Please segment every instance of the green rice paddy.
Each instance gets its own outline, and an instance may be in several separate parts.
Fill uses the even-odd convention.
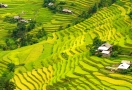
[[[94,56],[90,56],[89,48],[85,46],[92,44],[94,37],[98,36],[102,41],[106,41],[112,44],[121,46],[124,50],[128,50],[132,52],[132,46],[131,39],[129,36],[129,29],[132,26],[128,23],[132,21],[128,16],[129,11],[130,12],[128,8],[131,7],[132,3],[128,0],[121,0],[125,3],[122,7],[116,3],[110,6],[111,7],[104,8],[97,12],[93,16],[78,24],[65,29],[60,31],[54,32],[49,35],[48,39],[41,42],[33,45],[20,48],[10,51],[0,51],[0,75],[7,69],[7,64],[11,62],[18,66],[15,71],[15,76],[11,80],[16,84],[16,90],[132,90],[132,75],[125,75],[111,72],[104,69],[107,66],[111,66],[112,64],[116,64],[120,63],[123,58],[128,59],[132,62],[132,57],[124,57],[112,59],[110,58],[101,58]],[[36,20],[39,22],[43,22],[47,31],[56,30],[54,26],[58,26],[65,22],[69,23],[73,16],[68,15],[54,14],[50,12],[47,8],[41,8],[42,1],[38,0],[6,0],[8,1],[3,0],[3,2],[8,3],[10,7],[6,9],[0,9],[0,13],[2,20],[8,11],[9,15],[15,15],[19,13],[23,10],[28,13],[22,16],[28,18],[34,17],[34,10],[39,10],[36,16]],[[86,5],[91,5],[96,0],[80,0],[82,1],[76,0],[66,0],[69,4],[75,1],[75,5],[79,5],[74,8],[70,7],[73,10],[75,10],[75,13],[79,13],[79,9],[85,9]],[[6,31],[7,26],[5,26],[1,25],[1,33],[5,33],[0,36],[0,42],[2,42],[3,37],[6,37]],[[30,4],[32,9],[28,11]],[[9,25],[9,27],[14,27],[14,25]],[[24,66],[19,66],[21,64],[24,64]],[[6,25],[8,24],[4,22]],[[37,32],[37,28],[36,29]]]

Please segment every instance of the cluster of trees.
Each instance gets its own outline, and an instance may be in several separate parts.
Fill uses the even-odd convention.
[[[98,52],[96,51],[98,47],[102,45],[102,44],[106,42],[102,41],[97,37],[96,36],[93,40],[93,44],[88,45],[87,47],[90,48],[90,55],[95,55],[95,54],[99,57],[103,56],[102,55],[101,52],[96,53]],[[121,52],[121,47],[117,46],[119,45],[114,45],[112,48],[112,50],[111,57],[115,57],[114,58],[118,56]]]
[[[100,0],[100,4],[99,2],[98,7],[107,7],[111,5],[117,1],[115,0]]]
[[[5,22],[12,23],[17,23],[18,21],[19,20],[12,18],[14,17],[6,16],[5,17],[3,21]]]
[[[121,52],[121,47],[117,46],[119,45],[114,45],[112,48],[112,52],[111,57],[117,57]]]
[[[129,67],[131,68],[120,70],[119,69],[118,73],[125,74],[132,74],[132,66]]]
[[[3,72],[2,76],[0,78],[0,90],[14,90],[16,88],[15,84],[11,81],[9,80],[12,79],[14,75],[15,65],[16,64],[10,63],[8,65],[7,71]]]
[[[55,0],[44,0],[44,4],[43,5],[44,7],[48,7],[48,4],[51,3],[55,3],[57,1]]]
[[[19,47],[30,45],[38,42],[39,40],[39,38],[46,36],[47,33],[46,32],[44,29],[45,28],[43,28],[37,32],[35,36],[34,36],[30,34],[27,33],[29,32],[33,29],[35,28],[36,21],[31,20],[30,22],[29,20],[29,23],[22,22],[18,22],[16,28],[8,33],[10,34],[9,38],[6,39],[5,42],[7,44],[2,46],[3,50],[6,50],[11,49],[11,50],[15,49]]]
[[[99,39],[99,37],[95,37],[93,40],[93,44],[88,45],[87,47],[90,48],[90,55],[95,55],[97,48],[103,44],[104,42]],[[102,55],[100,52],[96,54],[97,56],[101,57]]]

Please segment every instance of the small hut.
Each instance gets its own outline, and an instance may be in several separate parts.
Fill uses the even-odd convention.
[[[68,9],[63,9],[62,12],[67,13],[73,14],[72,13],[72,11]]]
[[[112,45],[108,43],[105,43],[103,44],[99,47],[97,51],[101,52],[103,57],[109,57],[111,55],[112,49]]]
[[[7,8],[9,6],[6,4],[0,3],[0,8]]]

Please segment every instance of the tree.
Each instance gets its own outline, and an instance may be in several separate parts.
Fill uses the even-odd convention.
[[[103,42],[98,38],[100,37],[95,37],[93,40],[93,45],[96,50],[99,46],[101,46]]]
[[[85,18],[85,19],[89,17],[90,14],[88,12],[84,11],[77,17]]]
[[[67,24],[66,28],[68,28],[72,25],[69,24]]]
[[[95,55],[96,51],[96,49],[92,48],[90,48],[90,55]]]
[[[6,90],[14,90],[16,87],[14,83],[15,82],[10,81],[6,83]]]
[[[132,20],[132,10],[129,14],[129,16]]]
[[[96,2],[92,8],[92,13],[93,13],[97,12],[97,8],[98,9]]]
[[[14,74],[15,73],[11,72],[5,71],[7,72],[4,72],[0,78],[0,90],[14,90],[16,88],[15,84],[11,81],[10,80],[12,77],[13,79]]]
[[[119,73],[124,74],[128,74],[130,70],[128,69],[122,69],[124,70],[120,70]]]
[[[7,65],[8,67],[9,72],[14,72],[15,68],[15,64],[14,63],[10,63]]]
[[[36,21],[30,21],[28,26],[27,27],[27,31],[30,31],[35,28]]]
[[[5,44],[6,49],[11,49],[12,50],[16,48],[17,48],[17,46],[15,40],[11,38],[7,38],[5,41],[6,45]],[[4,47],[3,46],[3,48],[4,48]]]
[[[113,51],[111,55],[111,57],[117,57],[118,56],[118,52],[117,51]]]
[[[63,8],[62,6],[59,6],[57,11],[60,12],[62,12]]]
[[[19,21],[17,20],[16,20],[12,17],[8,16],[5,16],[4,20],[2,21],[10,23],[15,23]]]

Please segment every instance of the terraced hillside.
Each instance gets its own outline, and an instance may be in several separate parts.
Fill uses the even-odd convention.
[[[132,61],[132,56],[127,57],[113,58],[115,59],[105,58],[101,58],[94,56],[90,56],[89,48],[88,45],[92,44],[94,37],[99,36],[102,41],[106,41],[112,44],[121,46],[124,50],[128,50],[132,52],[132,39],[128,36],[132,26],[130,24],[132,20],[129,18],[128,13],[130,13],[131,4],[132,4],[129,0],[122,0],[123,5],[116,3],[111,6],[107,8],[104,8],[96,13],[90,18],[78,24],[61,31],[52,33],[48,38],[48,39],[34,45],[21,48],[11,51],[2,51],[0,54],[0,67],[1,73],[6,70],[7,64],[11,62],[18,66],[15,70],[15,75],[12,80],[16,86],[16,90],[132,90],[132,79],[131,75],[125,75],[117,73],[113,73],[104,69],[107,66],[120,63],[122,59],[128,59]],[[20,64],[24,64],[23,66]]]
[[[16,26],[16,24],[11,24],[7,22],[4,22],[4,18],[7,16],[13,17],[19,15],[23,18],[26,19],[35,19],[37,23],[36,26],[36,28],[27,34],[29,34],[35,36],[37,32],[38,32],[40,28],[44,27],[45,30],[49,33],[55,32],[59,30],[61,30],[65,28],[69,25],[73,25],[72,22],[75,18],[77,18],[80,13],[81,15],[82,10],[85,11],[86,11],[96,3],[96,0],[88,0],[90,1],[85,0],[82,2],[78,1],[80,0],[73,1],[67,0],[66,3],[67,1],[66,5],[63,6],[63,8],[67,8],[73,11],[73,14],[59,13],[57,11],[56,15],[55,13],[51,13],[53,12],[47,8],[42,7],[43,1],[43,0],[12,0],[1,0],[2,3],[8,4],[9,7],[5,9],[3,8],[0,9],[0,31],[2,35],[0,36],[0,40],[1,44],[4,44],[4,42],[3,38],[7,38],[8,34],[8,31],[12,31]],[[74,3],[74,6],[71,6],[72,3]]]

